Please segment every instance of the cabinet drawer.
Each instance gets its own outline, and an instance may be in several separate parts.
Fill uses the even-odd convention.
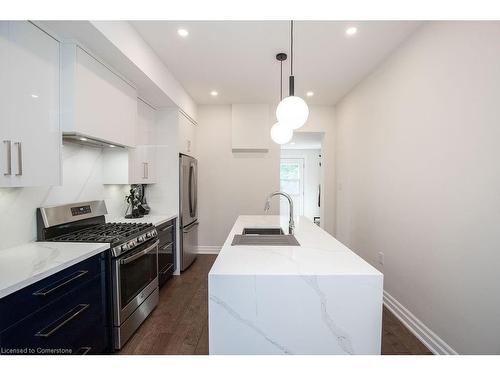
[[[169,265],[173,264],[175,246],[176,245],[172,242],[159,246],[158,256],[159,270],[160,273]]]
[[[160,242],[160,246],[166,244],[170,243],[174,241],[175,225],[175,220],[172,220],[168,222],[161,225],[157,227],[157,230]]]
[[[98,275],[104,272],[105,261],[105,253],[101,253],[44,279],[3,298],[0,301],[0,332],[13,324],[49,304],[57,299],[69,291],[84,284]]]
[[[71,354],[77,352],[95,352],[96,348],[102,349],[106,347],[107,338],[106,329],[106,315],[104,291],[101,274],[83,285],[74,289],[37,312],[33,313],[1,333],[0,334],[0,346],[4,349],[35,349],[35,354]],[[61,353],[53,353],[52,350],[59,351]]]

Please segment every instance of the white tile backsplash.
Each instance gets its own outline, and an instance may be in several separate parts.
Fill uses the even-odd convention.
[[[0,188],[0,228],[2,240],[0,244],[0,249],[7,248],[31,241],[36,239],[36,208],[41,206],[62,204],[83,201],[105,199],[109,213],[118,215],[124,213],[127,205],[124,198],[128,193],[129,185],[102,185],[102,149],[82,146],[73,144],[65,143],[62,148],[63,170],[63,182],[62,186],[17,188]]]

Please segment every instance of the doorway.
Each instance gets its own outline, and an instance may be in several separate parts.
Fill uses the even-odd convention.
[[[301,216],[304,215],[304,170],[305,158],[295,158],[287,157],[282,155],[280,161],[280,191],[285,192],[291,196],[294,205],[295,215]]]
[[[294,216],[304,216],[308,219],[320,225],[321,218],[320,211],[321,213],[322,169],[321,154],[323,133],[317,132],[296,132],[291,140],[288,144],[281,146],[280,167],[280,190],[288,193],[291,197],[294,204]],[[288,203],[282,199],[280,206],[280,211],[282,215],[288,215]]]

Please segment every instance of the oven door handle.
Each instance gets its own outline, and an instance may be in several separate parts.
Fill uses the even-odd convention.
[[[156,240],[154,244],[144,250],[133,255],[122,259],[120,260],[120,264],[127,264],[136,260],[147,254],[156,248],[157,248],[158,244],[159,244],[159,240]]]

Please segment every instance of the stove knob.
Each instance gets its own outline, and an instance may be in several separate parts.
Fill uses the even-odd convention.
[[[123,251],[126,251],[128,249],[128,245],[127,244],[123,244],[121,247],[122,252]]]
[[[151,236],[151,232],[147,232],[146,235],[147,238],[150,238]]]

